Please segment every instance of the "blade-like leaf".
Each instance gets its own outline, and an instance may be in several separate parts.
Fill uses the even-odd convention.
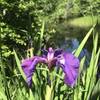
[[[13,51],[17,65],[18,68],[21,74],[24,79],[25,81],[26,79],[26,77],[23,71],[21,66],[20,61],[14,49]]]
[[[97,100],[98,96],[100,96],[100,79],[99,79],[96,85],[93,90],[92,94],[90,98],[90,100]]]
[[[82,41],[75,53],[75,56],[78,57],[82,50],[87,41],[89,37],[92,33],[93,30],[95,26],[95,24],[89,31]]]

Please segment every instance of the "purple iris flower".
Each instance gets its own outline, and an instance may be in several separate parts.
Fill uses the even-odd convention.
[[[47,52],[47,50],[43,50],[43,56],[46,60],[46,62],[48,66],[49,70],[50,69],[54,66],[56,66],[57,58],[58,55],[62,54],[63,50],[62,49],[58,49],[54,50],[50,47],[48,50]]]
[[[33,73],[35,70],[36,66],[38,63],[42,63],[47,64],[49,69],[50,69],[54,66],[60,66],[65,74],[64,80],[65,84],[70,85],[68,86],[73,87],[75,84],[76,80],[78,76],[79,65],[79,61],[78,58],[76,58],[73,54],[64,52],[63,50],[58,49],[54,50],[51,48],[47,49],[49,50],[43,50],[43,56],[35,56],[31,58],[27,59],[26,58],[23,62],[22,60],[22,65],[21,65],[24,72],[26,76],[28,85],[31,86],[32,82],[32,77]]]

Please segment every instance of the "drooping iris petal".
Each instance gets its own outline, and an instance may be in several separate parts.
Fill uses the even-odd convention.
[[[32,82],[31,78],[33,71],[34,73],[35,67],[36,66],[31,66],[34,59],[35,58],[28,58],[30,59],[25,59],[24,62],[23,60],[21,65],[24,72],[26,76],[27,80],[26,80],[28,84],[29,87],[31,84],[31,80]]]
[[[35,57],[27,59],[25,59],[24,62],[23,60],[21,65],[24,72],[26,76],[27,80],[26,80],[28,84],[28,86],[31,86],[32,82],[32,76],[36,66],[36,64],[43,62],[41,63],[46,63],[46,59],[41,57],[35,56]]]
[[[75,85],[76,80],[78,76],[79,66],[79,62],[78,58],[76,58],[73,54],[69,53],[64,53],[58,57],[58,62],[62,68],[65,74],[65,79],[64,80],[66,84],[72,87]]]
[[[56,57],[61,54],[62,54],[63,50],[61,49],[56,49],[54,53],[54,57]]]

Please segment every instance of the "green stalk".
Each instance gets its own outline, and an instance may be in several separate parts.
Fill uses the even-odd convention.
[[[24,80],[26,81],[26,77],[22,69],[20,61],[14,49],[13,51],[17,65],[18,68]]]
[[[80,54],[88,39],[92,33],[93,29],[94,31],[95,24],[89,31],[84,38],[78,48],[75,53],[75,55],[77,58]]]

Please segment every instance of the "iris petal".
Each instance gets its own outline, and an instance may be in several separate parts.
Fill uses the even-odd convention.
[[[56,49],[54,53],[54,57],[56,57],[61,54],[62,54],[63,50],[61,49]]]
[[[22,65],[21,65],[24,72],[26,76],[27,80],[26,80],[28,84],[28,86],[31,86],[32,82],[32,76],[36,66],[36,64],[41,63],[46,63],[46,59],[41,57],[35,56],[35,57],[27,59],[25,59],[22,63]]]
[[[65,74],[65,80],[64,80],[66,84],[72,87],[75,85],[76,80],[78,76],[79,66],[79,62],[78,58],[76,58],[73,54],[69,53],[63,53],[62,56],[61,54],[59,58],[58,56],[58,62],[62,68]]]

